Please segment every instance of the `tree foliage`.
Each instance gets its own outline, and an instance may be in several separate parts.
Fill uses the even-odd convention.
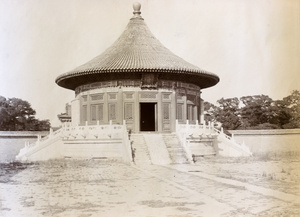
[[[300,93],[298,90],[294,90],[290,95],[280,100],[272,100],[269,96],[265,95],[244,96],[240,98],[231,98],[225,99],[223,98],[217,101],[217,106],[206,102],[204,104],[205,115],[204,117],[206,121],[216,121],[222,123],[223,128],[228,130],[241,129],[264,129],[287,128],[300,128]]]
[[[27,101],[22,100],[17,98],[10,98],[6,99],[6,98],[0,95],[0,130],[5,131],[31,131],[50,130],[50,124],[49,120],[39,120],[34,117],[36,112]]]
[[[217,101],[218,105],[215,115],[217,121],[222,123],[224,128],[227,129],[237,129],[241,124],[240,118],[239,115],[239,99],[237,98],[230,98],[226,99],[222,98],[221,99]]]
[[[297,90],[293,90],[295,91],[292,91],[291,95],[288,96],[284,98],[283,99],[281,102],[282,103],[284,108],[283,111],[286,115],[290,117],[289,122],[285,123],[284,126],[286,128],[300,128],[300,92]]]

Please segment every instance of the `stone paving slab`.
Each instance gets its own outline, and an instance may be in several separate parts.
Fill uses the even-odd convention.
[[[235,180],[222,178],[212,175],[204,173],[195,172],[200,166],[188,165],[190,166],[182,165],[174,165],[169,168],[173,168],[182,172],[186,172],[197,176],[215,181],[221,183],[235,186],[243,189],[243,188],[248,190],[254,192],[267,196],[272,197],[274,197],[280,200],[294,203],[299,204],[300,204],[300,196],[295,194],[290,194],[273,189],[262,187],[257,186],[248,183]]]
[[[132,166],[120,163],[89,161],[63,161],[61,162],[53,162],[31,166],[11,178],[8,182],[0,183],[0,216],[24,217],[29,216],[70,216],[74,217],[97,216],[148,216],[188,217],[193,216],[288,216],[299,216],[299,206],[233,186],[207,179],[174,169],[161,166]]]
[[[240,215],[255,216],[259,215],[264,216],[264,212],[266,212],[273,208],[282,207],[282,214],[286,214],[286,211],[292,215],[295,214],[295,215],[299,213],[299,206],[294,208],[293,210],[287,210],[287,207],[293,204],[282,200],[267,196],[247,190],[238,186],[226,184],[197,176],[196,175],[176,170],[172,168],[161,166],[153,166],[149,167],[142,167],[146,170],[154,173],[167,179],[172,179],[172,181],[185,186],[190,189],[196,192],[201,193],[215,199],[219,202],[226,204],[234,209],[236,213]],[[179,165],[176,167],[182,167],[180,166],[189,167],[185,165]],[[224,212],[225,217],[227,212]]]

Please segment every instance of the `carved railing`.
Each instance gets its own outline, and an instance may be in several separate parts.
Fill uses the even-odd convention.
[[[131,142],[129,138],[129,131],[128,131],[126,126],[126,122],[127,121],[123,120],[123,146],[127,154],[127,158],[129,162],[132,162],[132,155]]]
[[[227,135],[223,132],[223,128],[220,129],[222,130],[219,130],[215,128],[213,128],[214,130],[225,143],[226,141],[228,145],[229,144],[236,150],[241,152],[242,156],[252,156],[252,152],[251,152],[249,147],[245,145],[245,143],[240,144],[235,141],[233,136],[231,137]]]
[[[215,133],[210,123],[207,127],[205,124],[199,124],[197,120],[195,124],[190,124],[188,120],[187,120],[186,124],[179,124],[177,119],[176,122],[176,132],[177,136],[179,139],[182,146],[185,151],[189,161],[193,163],[192,151],[191,153],[190,143],[191,139],[201,140],[204,136],[208,138],[212,138],[212,135]]]
[[[206,139],[213,140],[213,139],[218,137],[219,139],[220,140],[239,152],[244,156],[251,156],[252,154],[248,146],[247,147],[244,143],[240,144],[235,141],[234,138],[227,135],[223,132],[223,128],[222,127],[220,131],[214,127],[214,123],[210,122],[207,126],[204,122],[204,124],[198,124],[198,120],[195,124],[190,124],[188,120],[185,124],[179,124],[177,120],[176,121],[176,133],[182,145],[188,156],[188,157],[192,157],[192,155],[190,149],[190,141],[193,140],[200,140]]]
[[[27,156],[28,156],[52,144],[58,140],[66,141],[71,140],[75,140],[79,141],[84,140],[107,140],[122,141],[122,144],[127,156],[125,160],[131,161],[132,159],[131,151],[131,147],[125,122],[121,125],[112,124],[111,120],[109,125],[99,125],[99,122],[95,125],[73,126],[68,122],[63,123],[62,128],[54,132],[51,128],[49,135],[42,138],[39,136],[37,141],[33,143],[29,144],[29,142],[25,142],[25,147],[21,149],[16,159],[19,160],[26,160]]]
[[[16,157],[17,160],[23,160],[21,161],[27,160],[27,157],[32,154],[46,147],[56,141],[60,139],[62,131],[62,128],[58,130],[53,132],[53,131],[51,128],[49,135],[42,138],[40,137],[42,136],[38,136],[38,140],[35,142],[30,144],[29,142],[25,142],[25,147],[21,149],[19,153]]]
[[[88,125],[80,126],[64,125],[62,129],[62,136],[63,140],[72,140],[93,139],[122,139],[123,137],[123,128],[127,126],[121,125],[113,125],[111,120],[109,125],[99,125],[99,122],[97,122],[97,125]]]

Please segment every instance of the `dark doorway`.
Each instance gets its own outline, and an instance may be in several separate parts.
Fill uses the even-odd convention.
[[[155,111],[156,103],[140,103],[140,131],[155,131]]]

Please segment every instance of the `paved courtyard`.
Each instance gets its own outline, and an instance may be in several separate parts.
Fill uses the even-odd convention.
[[[228,167],[223,168],[219,165],[227,165],[223,162],[214,164],[208,161],[198,162],[193,165],[171,165],[167,166],[147,165],[127,165],[122,163],[96,160],[60,160],[27,165],[15,164],[8,168],[6,164],[1,166],[0,201],[0,216],[22,217],[27,216],[70,216],[75,217],[104,216],[135,216],[140,217],[144,216],[151,217],[163,216],[178,217],[203,216],[299,216],[300,212],[299,208],[300,200],[298,180],[289,182],[289,190],[284,191],[284,182],[280,183],[281,189],[264,183],[263,179],[274,181],[268,178],[268,174],[260,174],[261,180],[248,180],[246,175],[242,177],[231,162],[232,170]],[[231,170],[232,174],[225,176]],[[290,170],[286,169],[286,174]]]

